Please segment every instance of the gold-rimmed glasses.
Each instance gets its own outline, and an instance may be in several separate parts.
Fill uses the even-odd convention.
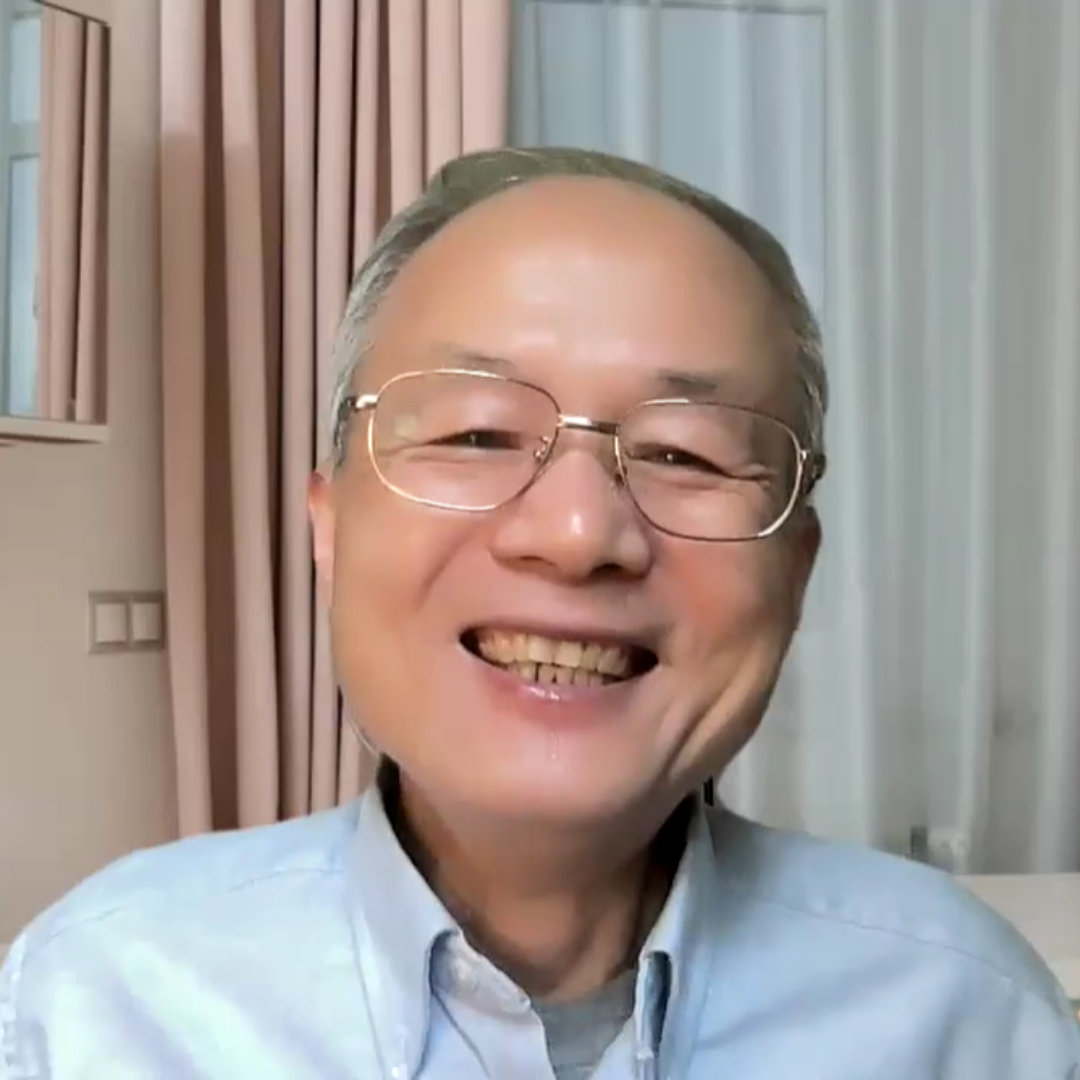
[[[793,430],[783,421],[754,409],[719,402],[677,398],[652,399],[638,404],[616,423],[563,413],[554,398],[540,387],[492,372],[449,368],[398,374],[373,393],[350,396],[343,403],[339,426],[356,414],[368,414],[367,449],[376,474],[387,488],[410,501],[440,509],[477,513],[496,511],[528,490],[552,463],[562,432],[589,432],[612,439],[616,473],[643,516],[659,531],[686,539],[718,542],[763,539],[779,530],[824,472],[824,457],[803,447]]]

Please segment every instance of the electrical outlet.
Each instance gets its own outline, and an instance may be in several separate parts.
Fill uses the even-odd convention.
[[[932,827],[928,830],[927,841],[928,862],[935,867],[953,874],[965,874],[970,873],[971,844],[969,834],[958,828]]]

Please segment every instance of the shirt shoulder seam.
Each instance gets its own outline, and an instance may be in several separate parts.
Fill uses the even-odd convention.
[[[284,868],[244,878],[218,889],[210,888],[181,893],[182,898],[189,900],[228,895],[280,878],[305,875],[322,876],[337,876],[343,873],[342,868],[329,866],[309,866]],[[139,898],[97,911],[78,916],[53,928],[34,944],[33,955],[38,955],[55,941],[75,931],[142,908],[148,902],[146,898]],[[149,902],[173,898],[175,894],[161,891],[149,898]],[[31,951],[27,948],[27,960]]]
[[[1040,989],[1018,980],[1013,974],[999,966],[986,956],[945,941],[929,940],[912,932],[901,929],[863,921],[852,917],[818,911],[810,907],[800,906],[758,893],[746,885],[737,886],[729,881],[726,885],[730,888],[738,888],[757,903],[800,914],[820,921],[844,926],[897,939],[928,950],[946,952],[970,961],[987,972],[1003,980],[1023,995],[1037,999],[1057,1015],[1053,1000],[1048,998]]]

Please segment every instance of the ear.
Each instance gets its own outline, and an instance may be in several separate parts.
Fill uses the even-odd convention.
[[[806,590],[821,546],[822,532],[820,520],[815,508],[805,504],[797,512],[793,521],[789,541],[791,545],[791,579],[793,611],[793,629],[797,629],[800,624]]]
[[[308,486],[308,508],[312,531],[313,554],[316,572],[316,583],[320,600],[329,609],[333,592],[334,562],[336,525],[336,491],[334,479],[321,471],[316,471],[310,478]]]

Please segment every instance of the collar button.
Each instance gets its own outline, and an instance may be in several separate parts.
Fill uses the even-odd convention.
[[[477,989],[478,980],[474,965],[466,957],[455,955],[450,958],[448,965],[448,973],[453,989],[463,993],[472,993]]]

